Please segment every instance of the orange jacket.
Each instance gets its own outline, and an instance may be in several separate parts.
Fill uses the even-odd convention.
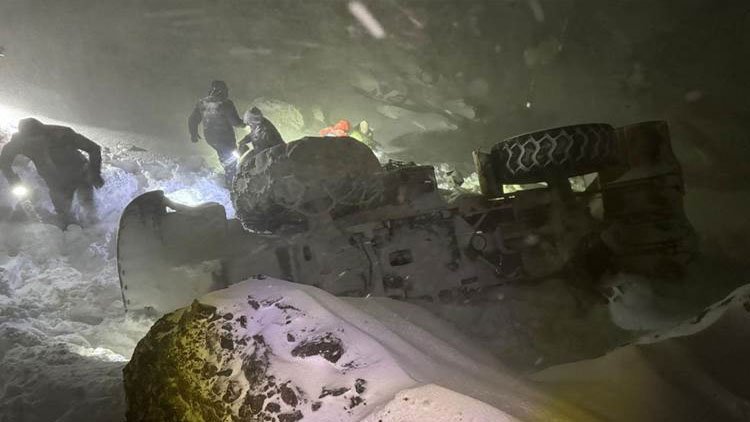
[[[332,126],[330,126],[320,130],[320,136],[328,136],[339,137],[348,136],[351,129],[351,126],[349,121],[345,119],[342,119]]]

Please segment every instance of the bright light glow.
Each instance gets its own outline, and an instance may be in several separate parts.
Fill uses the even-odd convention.
[[[240,157],[240,155],[239,151],[235,150],[232,153],[233,157],[237,159],[241,158]]]
[[[529,103],[528,100],[525,105],[527,109],[530,109],[532,105],[530,101]]]
[[[173,201],[184,205],[191,206],[197,206],[210,201],[205,200],[205,195],[199,190],[190,188],[185,188],[173,192],[167,193],[166,197]]]
[[[27,196],[28,194],[28,190],[25,186],[21,185],[16,185],[11,190],[14,195],[19,198],[23,198]]]
[[[350,1],[348,5],[350,13],[366,28],[370,35],[377,39],[383,39],[386,35],[384,28],[382,26],[363,3],[359,1]]]
[[[17,124],[19,120],[25,117],[28,117],[28,115],[18,110],[14,109],[1,105],[0,106],[0,130],[11,133],[15,133],[17,130]]]

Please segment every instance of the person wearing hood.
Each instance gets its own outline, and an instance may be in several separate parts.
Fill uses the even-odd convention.
[[[285,144],[279,132],[273,124],[268,119],[264,117],[261,111],[257,107],[253,107],[243,115],[244,122],[251,128],[251,132],[242,139],[238,144],[239,153],[242,155],[249,150],[249,144],[253,147],[251,154],[255,155],[264,150],[278,145]]]
[[[102,160],[101,147],[96,143],[67,127],[44,124],[33,118],[26,118],[19,121],[18,130],[0,152],[0,170],[8,181],[14,194],[20,198],[28,194],[28,189],[21,183],[21,179],[13,170],[12,166],[16,156],[23,155],[30,159],[34,164],[38,173],[48,186],[52,204],[63,228],[74,221],[70,212],[75,195],[79,202],[86,210],[89,218],[93,218],[94,207],[93,189],[102,187],[104,183],[101,173]]]
[[[198,133],[198,126],[203,123],[203,133],[208,144],[215,150],[224,169],[227,182],[230,184],[236,170],[236,159],[235,155],[236,141],[234,127],[244,127],[245,125],[239,116],[235,105],[229,98],[229,90],[227,84],[223,81],[216,80],[211,82],[210,90],[207,96],[198,101],[188,119],[188,126],[191,140],[194,144],[201,139]]]

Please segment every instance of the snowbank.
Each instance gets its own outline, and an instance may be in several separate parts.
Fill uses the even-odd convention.
[[[531,376],[532,386],[502,367],[494,358],[428,312],[406,303],[383,298],[338,298],[316,288],[272,279],[253,279],[210,294],[186,308],[164,317],[139,345],[125,373],[132,420],[158,419],[159,412],[172,412],[275,421],[545,421],[746,421],[750,411],[750,381],[746,376],[750,351],[750,286],[743,287],[679,326],[644,336],[633,345],[622,347],[600,358],[552,367]]]
[[[576,420],[576,412],[526,386],[523,381],[505,371],[489,353],[473,346],[468,339],[421,308],[386,298],[368,299],[337,298],[315,287],[266,278],[246,281],[206,295],[188,307],[162,317],[139,344],[124,372],[129,420],[159,420],[174,414],[178,418],[293,421],[299,420],[322,421],[396,420],[473,420],[477,421],[528,420]]]
[[[0,421],[28,422],[45,421],[111,421],[120,419],[125,412],[121,369],[140,338],[147,332],[153,321],[147,318],[126,315],[123,307],[114,257],[116,228],[121,211],[133,197],[148,190],[161,189],[176,200],[186,203],[212,201],[221,203],[233,214],[228,192],[221,185],[221,177],[208,168],[201,157],[172,157],[153,153],[122,142],[142,139],[135,135],[92,128],[75,128],[104,146],[103,169],[106,185],[95,193],[99,224],[87,227],[69,226],[65,231],[49,223],[52,207],[45,186],[29,162],[17,158],[15,167],[33,193],[28,203],[20,204],[9,193],[6,180],[0,176]],[[13,125],[0,118],[0,130],[11,131]],[[26,209],[28,217],[24,218],[12,210]],[[145,144],[157,144],[156,139]]]
[[[441,387],[433,384],[426,385],[401,391],[389,402],[379,410],[367,416],[362,422],[403,421],[458,422],[512,422],[518,420],[506,413],[472,398]]]
[[[750,321],[750,284],[736,290],[725,298],[675,327],[655,332],[641,338],[633,344],[616,350],[600,358],[549,368],[531,377],[544,389],[554,395],[578,405],[605,420],[613,422],[688,422],[709,421],[738,422],[750,420]]]

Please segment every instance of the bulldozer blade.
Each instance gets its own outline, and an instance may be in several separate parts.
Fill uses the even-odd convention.
[[[289,242],[280,240],[277,236],[246,232],[238,219],[227,220],[225,208],[219,203],[208,203],[195,206],[182,205],[167,198],[162,191],[154,191],[137,196],[125,209],[121,217],[117,235],[117,264],[123,300],[127,311],[145,311],[150,314],[160,315],[190,304],[195,299],[211,291],[217,290],[260,274],[293,280],[296,275],[287,270],[291,265],[286,260],[279,261],[280,255],[283,259],[289,248]]]
[[[228,282],[221,277],[222,258],[225,254],[228,224],[223,206],[214,202],[196,207],[189,207],[175,203],[166,198],[161,190],[143,194],[133,200],[125,209],[120,219],[117,237],[117,264],[124,304],[127,310],[146,310],[160,314],[188,304],[195,298],[215,289],[225,287]]]

